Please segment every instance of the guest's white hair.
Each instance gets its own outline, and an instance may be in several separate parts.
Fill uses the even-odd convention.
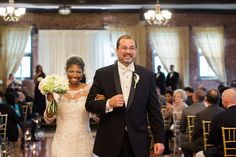
[[[185,102],[187,98],[187,96],[186,92],[182,89],[176,89],[173,94],[174,96],[178,93],[181,94],[182,97]]]

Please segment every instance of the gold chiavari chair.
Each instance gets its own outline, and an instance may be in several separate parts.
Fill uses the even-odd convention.
[[[9,142],[8,141],[6,136],[7,124],[8,118],[8,114],[0,114],[0,134],[2,138],[3,142],[2,140],[2,152],[0,152],[3,157],[6,157],[11,156],[12,151],[11,147],[11,143]]]
[[[24,103],[28,105],[28,113],[31,114],[33,113],[33,102],[32,101],[30,102],[26,102]]]
[[[214,145],[209,143],[208,141],[208,137],[210,130],[211,121],[203,120],[202,123],[203,135],[204,149],[205,150],[209,148],[210,147],[214,146]]]
[[[173,143],[174,144],[173,149],[173,153],[172,155],[176,157],[181,156],[182,152],[181,153],[180,142],[180,121],[182,114],[182,112],[173,112],[173,123],[174,129],[173,127],[174,131],[173,129],[174,132]]]
[[[162,106],[161,110],[164,123],[165,128],[168,128],[170,124],[170,120],[167,118],[165,118],[165,113],[166,115],[167,109],[163,107]]]
[[[28,105],[27,104],[23,104],[22,107],[23,116],[23,120],[26,121],[27,120],[28,110]]]
[[[187,119],[188,131],[188,136],[190,142],[192,139],[192,137],[194,126],[196,116],[191,115],[187,115]]]
[[[1,124],[0,129],[0,134],[4,142],[5,140],[6,142],[6,134],[7,126],[8,114],[0,114],[0,126]]]
[[[224,157],[228,157],[232,156],[236,157],[236,127],[222,127],[222,131],[223,143],[224,153]]]

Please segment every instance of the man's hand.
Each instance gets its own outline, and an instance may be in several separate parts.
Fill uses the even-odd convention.
[[[160,143],[155,143],[154,146],[153,150],[154,148],[154,154],[157,155],[161,155],[163,153],[164,149],[164,144]]]
[[[121,94],[117,94],[119,95],[116,95],[109,99],[109,106],[112,108],[122,107],[124,104],[124,96]]]

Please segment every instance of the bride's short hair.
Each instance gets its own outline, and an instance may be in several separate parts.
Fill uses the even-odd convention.
[[[82,70],[83,72],[84,70],[84,66],[85,66],[84,62],[82,58],[78,56],[73,56],[69,58],[68,58],[66,62],[66,68],[64,69],[68,70],[68,69],[71,65],[75,65],[79,66]]]

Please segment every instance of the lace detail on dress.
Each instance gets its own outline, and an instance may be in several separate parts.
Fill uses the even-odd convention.
[[[89,125],[89,114],[85,108],[85,103],[89,89],[87,85],[86,87],[77,91],[68,91],[67,94],[63,95],[58,103],[57,124],[56,133],[55,133],[52,145],[52,157],[64,157],[66,153],[66,157],[79,157],[77,156],[86,157],[92,157],[93,140]]]

